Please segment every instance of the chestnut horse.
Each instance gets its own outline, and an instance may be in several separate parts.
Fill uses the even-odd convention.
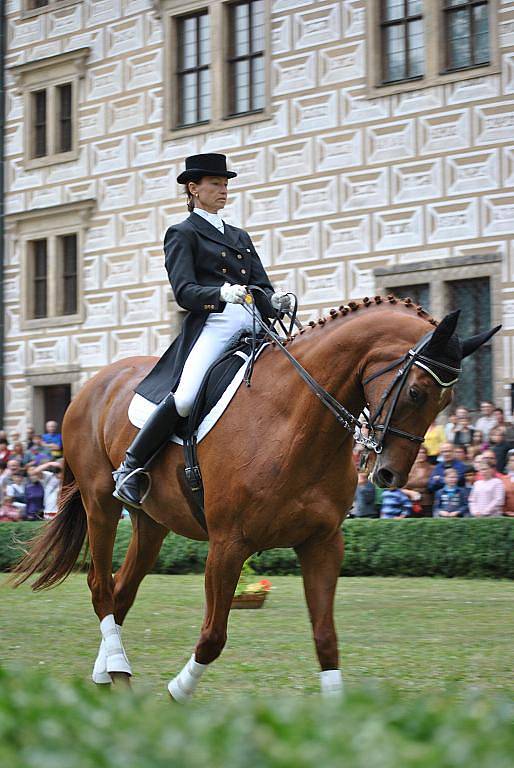
[[[101,622],[102,640],[92,679],[99,683],[128,679],[131,671],[121,640],[121,628],[141,582],[154,563],[168,531],[196,540],[210,539],[205,574],[206,607],[202,630],[192,658],[168,687],[173,699],[188,699],[206,667],[219,656],[225,644],[228,615],[243,562],[254,553],[276,547],[293,547],[298,555],[321,673],[321,691],[338,693],[342,685],[333,615],[334,594],[343,559],[342,521],[352,504],[356,483],[352,436],[304,383],[280,349],[271,346],[264,350],[255,366],[251,388],[241,386],[225,414],[198,447],[205,490],[205,513],[209,537],[192,515],[192,499],[183,478],[184,462],[182,448],[171,442],[152,463],[152,489],[142,511],[132,511],[132,537],[122,567],[112,576],[112,552],[122,504],[113,497],[112,469],[118,466],[136,432],[126,416],[134,388],[156,362],[153,357],[135,357],[107,366],[86,383],[70,405],[63,420],[64,476],[58,515],[44,527],[17,568],[17,584],[39,571],[34,590],[59,583],[71,572],[87,535],[91,557],[88,580],[95,612]],[[383,449],[376,457],[372,478],[381,487],[403,487],[426,429],[452,398],[448,372],[458,370],[462,358],[470,354],[498,329],[461,342],[454,333],[458,312],[448,316],[439,324],[409,300],[377,297],[346,305],[294,337],[286,346],[298,362],[355,417],[364,410],[388,412],[389,431],[383,432]],[[431,330],[433,334],[421,363],[409,367],[399,387],[389,392],[408,351]]]

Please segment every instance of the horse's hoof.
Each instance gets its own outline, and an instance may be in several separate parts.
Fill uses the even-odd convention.
[[[131,677],[130,675],[124,672],[109,672],[110,675],[115,686],[122,688],[130,689],[131,687],[130,679]]]

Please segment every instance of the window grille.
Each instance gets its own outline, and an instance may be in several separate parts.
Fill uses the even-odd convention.
[[[452,71],[490,63],[488,4],[487,0],[444,0],[444,27],[446,35],[446,71]]]
[[[32,314],[34,318],[43,318],[47,316],[47,284],[48,280],[47,263],[47,243],[46,239],[33,241],[33,295],[32,299],[33,303],[33,312]]]
[[[382,70],[382,80],[384,84],[394,82],[412,79],[421,78],[424,73],[424,41],[423,18],[423,0],[381,0],[380,7],[381,11],[380,26],[381,30]]]
[[[243,2],[232,3],[229,7],[229,55],[228,59],[229,75],[229,115],[238,115],[262,110],[265,105],[265,75],[264,60],[265,38],[265,15],[264,0],[243,0]]]
[[[179,18],[177,27],[178,57],[177,77],[178,81],[178,126],[185,126],[209,121],[210,115],[210,33],[208,12],[205,10],[193,15]]]

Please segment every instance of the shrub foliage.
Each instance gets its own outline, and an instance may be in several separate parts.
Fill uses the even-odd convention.
[[[107,692],[80,681],[63,683],[42,674],[0,668],[0,764],[10,768],[204,768],[299,768],[351,766],[355,768],[500,768],[511,765],[514,752],[514,731],[511,727],[514,709],[511,701],[474,692],[461,701],[450,695],[403,697],[393,690],[381,687],[350,690],[343,702],[326,702],[315,696],[264,700],[255,698],[180,707],[141,693]]]
[[[349,520],[344,523],[345,553],[342,574],[348,576],[426,576],[504,578],[514,578],[514,518],[495,518],[491,519],[417,520]],[[190,540],[171,534],[165,539],[153,572],[164,574],[199,573],[204,569],[209,544]],[[20,545],[14,542],[29,539],[41,523],[25,523],[4,523],[0,525],[0,570],[8,571],[21,554]],[[283,574],[299,573],[298,561],[293,549],[272,549],[252,558],[252,564],[258,573]],[[114,569],[118,568],[123,560],[131,533],[131,523],[123,521],[119,525],[114,554]]]

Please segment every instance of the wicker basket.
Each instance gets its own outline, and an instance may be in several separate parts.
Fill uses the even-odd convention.
[[[262,608],[267,596],[267,592],[259,592],[257,593],[244,593],[233,597],[231,608],[234,609],[257,609]]]

